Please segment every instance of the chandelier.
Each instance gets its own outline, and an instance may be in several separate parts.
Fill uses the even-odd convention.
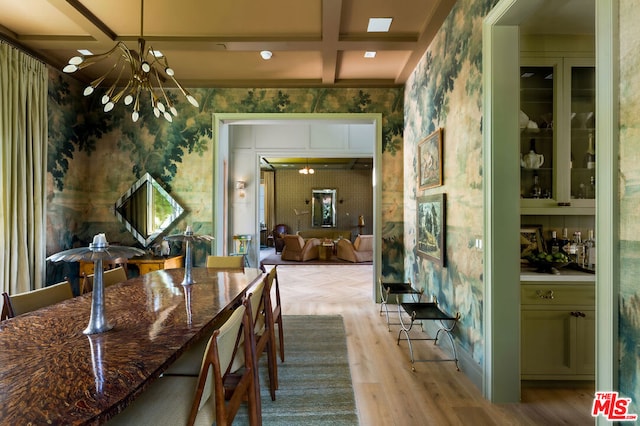
[[[168,64],[167,58],[160,52],[150,47],[146,49],[143,37],[143,22],[144,0],[141,1],[140,25],[141,29],[138,41],[138,51],[131,50],[120,40],[112,49],[104,53],[96,55],[84,55],[72,57],[63,69],[64,73],[72,73],[102,61],[116,54],[118,59],[104,74],[91,82],[84,90],[84,96],[90,96],[100,84],[113,72],[117,72],[117,76],[114,82],[106,91],[101,100],[104,112],[110,112],[122,98],[125,105],[133,105],[131,117],[135,123],[139,118],[140,104],[148,94],[154,114],[157,118],[162,114],[167,121],[172,122],[172,116],[177,116],[177,110],[167,95],[162,83],[167,77],[171,79],[190,103],[195,107],[199,106],[197,100],[175,79],[174,71]]]
[[[307,162],[305,167],[300,169],[299,168],[299,173],[305,175],[312,174],[316,173],[314,169],[309,167],[308,160],[307,158],[306,162]]]

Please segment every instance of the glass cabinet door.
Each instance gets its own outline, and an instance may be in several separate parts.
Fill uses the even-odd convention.
[[[554,172],[554,165],[556,161],[555,148],[554,125],[556,114],[556,96],[557,92],[555,84],[556,65],[548,66],[522,66],[520,80],[520,167],[521,173],[520,194],[522,199],[556,199],[556,188]]]
[[[595,206],[595,118],[595,67],[591,58],[547,58],[521,58],[520,77],[520,173],[521,211],[525,214],[593,214]]]
[[[595,66],[568,64],[567,72],[570,73],[571,82],[570,101],[570,111],[571,125],[570,129],[571,153],[571,190],[570,194],[573,205],[580,202],[576,200],[595,200],[595,146],[596,142],[595,137]]]

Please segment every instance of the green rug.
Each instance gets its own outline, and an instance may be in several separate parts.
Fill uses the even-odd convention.
[[[359,425],[347,354],[346,336],[342,316],[284,316],[285,362],[278,361],[279,388],[276,392],[276,401],[271,401],[268,389],[268,371],[266,363],[266,354],[262,355],[260,368],[262,415],[264,425]],[[235,418],[234,425],[249,424],[244,406]]]

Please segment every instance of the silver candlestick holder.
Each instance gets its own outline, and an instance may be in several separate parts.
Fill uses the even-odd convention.
[[[215,239],[214,237],[207,235],[198,235],[193,233],[191,226],[187,226],[184,234],[173,235],[165,237],[165,240],[174,241],[183,241],[185,244],[185,272],[183,281],[180,283],[184,286],[194,284],[195,282],[192,276],[192,264],[191,243],[195,241],[205,241],[209,242]]]
[[[110,260],[122,257],[128,258],[146,254],[143,250],[132,247],[122,246],[109,246],[104,233],[101,233],[94,236],[93,241],[88,247],[75,248],[60,252],[50,256],[46,259],[55,262],[62,261],[75,262],[83,260],[94,261],[94,281],[92,295],[91,314],[88,327],[82,332],[87,335],[105,332],[113,328],[106,320],[104,304],[103,265],[102,264],[103,260]]]

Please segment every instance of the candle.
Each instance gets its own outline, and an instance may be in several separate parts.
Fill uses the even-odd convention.
[[[106,237],[104,233],[98,233],[100,234],[96,234],[93,239],[93,246],[96,246],[103,247],[107,245],[107,242]]]

